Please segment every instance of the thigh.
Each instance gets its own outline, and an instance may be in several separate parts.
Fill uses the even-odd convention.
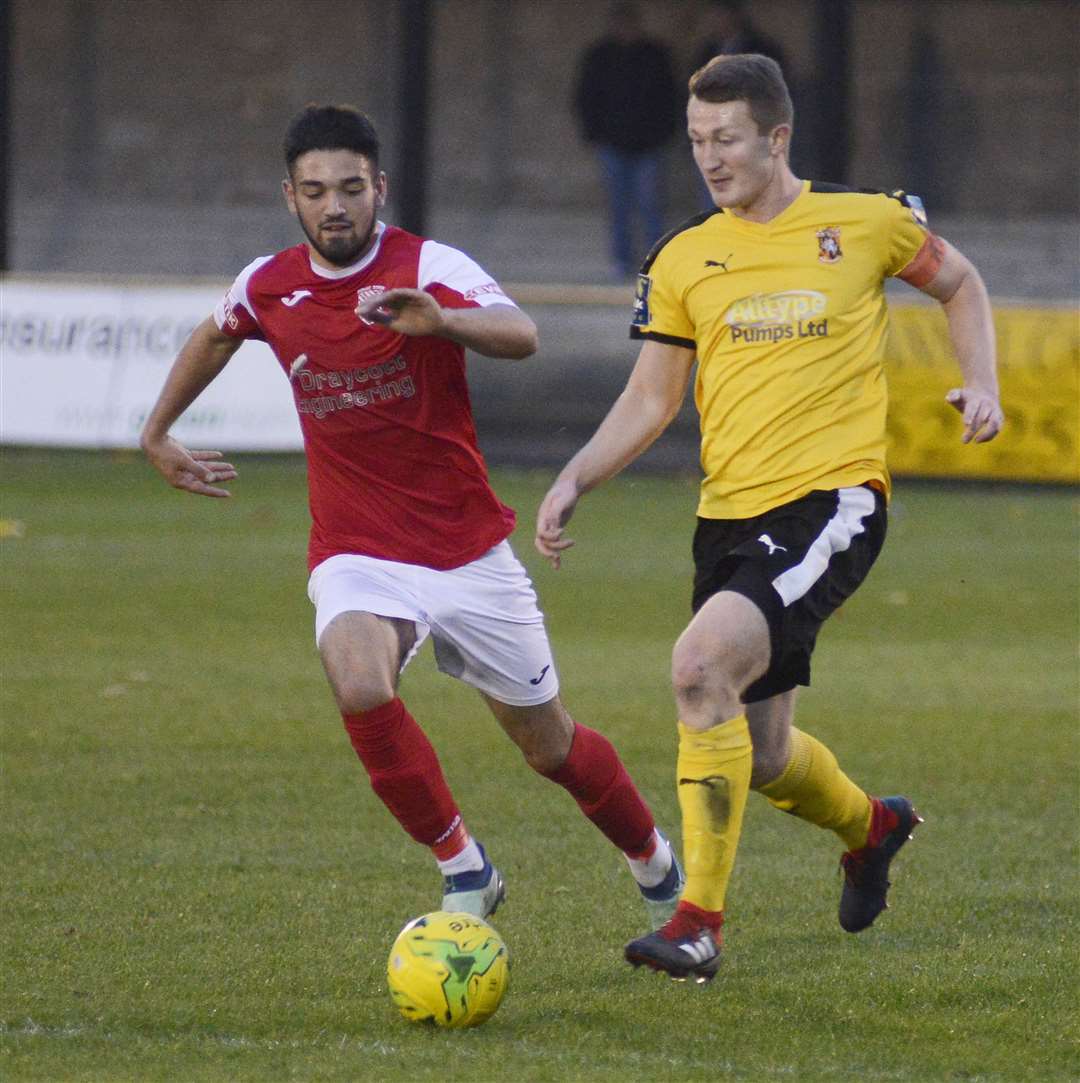
[[[363,613],[410,622],[415,625],[416,647],[423,643],[428,631],[417,589],[418,567],[361,555],[341,554],[329,558],[318,565],[311,573],[308,584],[308,595],[315,607],[315,638],[318,645],[327,628],[339,615],[347,613]]]
[[[532,707],[547,703],[558,694],[558,679],[545,625],[531,581],[507,542],[502,542],[476,561],[449,572],[425,571],[422,577],[424,610],[432,635],[438,669],[473,686],[495,701],[509,706]]]
[[[658,215],[662,204],[664,176],[662,151],[652,151],[641,154],[637,165],[636,186],[639,203],[647,214],[654,217]],[[655,236],[650,242],[655,241]]]
[[[700,521],[694,544],[695,565],[694,608],[705,605],[715,591],[734,591],[753,601],[763,613],[770,631],[770,669],[745,692],[746,702],[765,700],[810,681],[810,660],[821,625],[858,587],[879,553],[885,534],[884,497],[863,485],[836,490],[815,492],[748,521]]]
[[[309,580],[309,595],[316,608],[316,639],[322,661],[339,707],[348,714],[369,709],[395,696],[399,672],[416,653],[429,631],[414,590],[415,567],[356,555],[338,555],[317,566]]]
[[[620,206],[627,205],[633,196],[634,184],[634,165],[632,157],[625,152],[611,146],[601,146],[600,151],[602,167],[611,198]]]
[[[770,659],[770,638],[768,622],[760,607],[751,599],[732,591],[722,591],[713,595],[702,605],[677,641],[673,653],[673,674],[676,686],[701,683],[707,690],[710,684],[720,682],[740,692],[765,671]]]
[[[329,682],[339,708],[343,713],[351,714],[369,710],[395,697],[400,670],[413,649],[417,638],[413,622],[362,612],[350,611],[338,614],[326,627],[319,641],[320,656]]]

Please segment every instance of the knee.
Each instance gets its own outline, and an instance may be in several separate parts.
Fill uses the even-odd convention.
[[[708,658],[694,650],[677,646],[672,658],[672,685],[681,720],[693,728],[712,726],[730,714],[732,707],[740,702],[740,692],[722,659]]]
[[[332,689],[339,711],[344,715],[355,715],[371,711],[388,703],[395,698],[396,692],[392,687],[381,682],[355,678],[350,678],[332,684]]]
[[[572,719],[556,699],[538,708],[520,710],[514,724],[505,727],[530,768],[542,775],[551,775],[563,766],[569,755],[574,736],[575,725]]]
[[[676,699],[681,703],[696,703],[706,698],[706,667],[702,658],[689,651],[676,649],[673,654],[671,676],[673,689]],[[710,675],[715,683],[717,674]]]
[[[529,767],[536,772],[545,776],[555,773],[566,762],[568,750],[562,750],[547,744],[542,744],[537,746],[520,747],[522,756]]]

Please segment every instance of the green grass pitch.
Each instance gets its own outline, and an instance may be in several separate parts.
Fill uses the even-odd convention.
[[[306,522],[303,464],[295,458],[242,459],[233,502],[213,502],[169,491],[138,458],[6,450],[3,463],[2,790],[0,1077],[8,1081],[538,1080],[1061,1081],[1080,1077],[1077,1049],[1077,496],[1074,490],[898,485],[886,550],[861,592],[825,628],[799,718],[870,791],[909,793],[928,820],[896,863],[891,910],[860,937],[836,925],[838,842],[751,797],[729,903],[725,963],[711,986],[679,985],[621,962],[621,945],[644,927],[626,867],[559,789],[530,773],[469,689],[437,674],[428,647],[406,672],[401,692],[436,744],[467,821],[503,868],[510,894],[495,923],[512,951],[512,987],[496,1017],[477,1031],[445,1032],[408,1025],[393,1012],[383,980],[387,950],[403,921],[438,905],[439,883],[428,855],[408,840],[372,795],[339,723],[313,646],[304,561]],[[555,574],[531,550],[531,517],[551,475],[496,471],[495,486],[522,518],[515,548],[531,569],[547,614],[569,709],[612,737],[662,823],[677,834],[669,648],[687,618],[694,481],[627,475],[586,498],[572,526],[579,545]]]

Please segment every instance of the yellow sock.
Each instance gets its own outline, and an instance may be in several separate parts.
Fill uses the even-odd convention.
[[[721,912],[739,838],[752,767],[752,747],[746,717],[740,716],[703,732],[692,731],[679,722],[679,748],[677,762],[678,797],[681,810],[686,882],[681,898],[705,910]]]
[[[859,849],[867,844],[872,808],[869,797],[842,772],[833,753],[826,746],[809,735],[793,727],[791,733],[792,751],[790,760],[779,777],[757,788],[775,807],[819,826],[833,830],[849,849]]]

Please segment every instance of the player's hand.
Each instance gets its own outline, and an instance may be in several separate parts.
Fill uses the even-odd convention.
[[[574,545],[574,540],[564,536],[564,528],[572,516],[579,498],[577,487],[571,481],[559,479],[550,489],[538,509],[536,532],[534,540],[535,547],[557,570],[561,564],[561,554]]]
[[[172,487],[202,495],[218,498],[227,498],[232,495],[227,489],[217,487],[216,483],[228,481],[237,477],[237,472],[232,464],[220,461],[223,454],[218,451],[202,450],[190,451],[173,438],[168,436],[161,440],[143,444],[143,449],[149,461]]]
[[[970,442],[981,443],[991,440],[1000,432],[1004,422],[1004,417],[996,394],[966,387],[951,389],[946,396],[946,401],[963,416],[964,428],[962,442],[966,444]]]
[[[407,288],[394,288],[381,293],[360,302],[354,311],[357,317],[368,322],[384,325],[395,332],[412,336],[437,335],[444,329],[444,319],[441,307],[432,295],[423,290]]]

